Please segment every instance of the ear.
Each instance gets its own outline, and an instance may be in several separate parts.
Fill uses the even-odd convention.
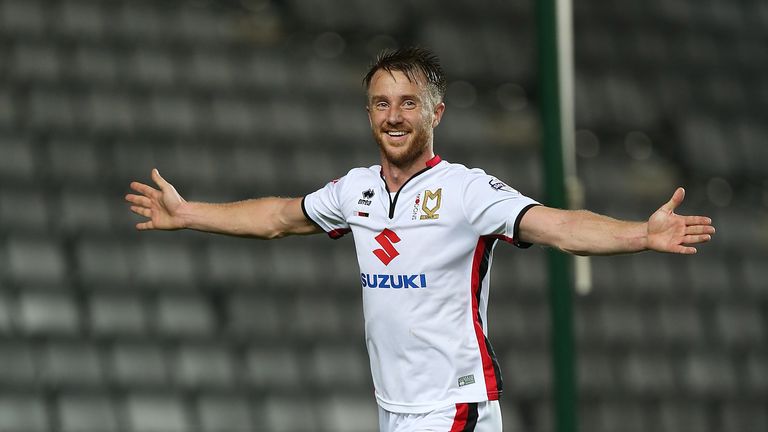
[[[371,117],[371,113],[370,109],[368,105],[366,105],[365,109],[368,117],[370,126],[373,127],[373,122]]]
[[[433,128],[437,127],[441,120],[441,119],[446,107],[444,102],[437,103],[433,111],[433,116],[432,126]]]

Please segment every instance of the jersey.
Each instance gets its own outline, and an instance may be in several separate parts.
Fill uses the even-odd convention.
[[[379,165],[352,169],[343,177],[304,197],[302,205],[306,217],[318,225],[334,239],[352,231],[360,270],[366,341],[377,403],[388,412],[423,413],[451,404],[497,400],[502,392],[502,381],[498,363],[487,336],[488,273],[495,244],[500,239],[525,247],[517,238],[520,220],[526,211],[538,203],[481,170],[450,163],[435,156],[424,169],[413,176],[397,192],[389,193]]]

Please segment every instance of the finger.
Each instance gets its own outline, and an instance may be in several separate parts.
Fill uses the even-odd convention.
[[[137,182],[133,182],[130,184],[130,188],[137,192],[149,197],[154,197],[161,192],[145,184]]]
[[[146,221],[148,222],[137,223],[136,225],[136,229],[141,231],[146,230],[150,230],[154,229],[154,224],[150,221]]]
[[[145,196],[132,194],[128,194],[124,197],[126,201],[133,204],[149,208],[151,207],[151,200]]]
[[[135,206],[131,206],[130,209],[133,212],[139,215],[144,217],[151,218],[151,210],[147,208],[143,207]]]
[[[715,233],[715,228],[710,225],[697,225],[691,226],[686,227],[685,234],[688,235],[711,234],[710,235]]]
[[[682,187],[678,187],[671,198],[667,203],[662,206],[662,209],[669,212],[672,212],[684,201],[685,191]]]
[[[710,225],[713,223],[712,222],[711,218],[703,216],[685,216],[684,219],[686,225]]]
[[[704,234],[700,235],[688,235],[684,236],[683,241],[684,244],[695,244],[707,242],[711,240],[711,235],[707,234]]]

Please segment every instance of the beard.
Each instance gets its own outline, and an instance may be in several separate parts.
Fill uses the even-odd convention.
[[[394,147],[386,143],[384,138],[380,132],[374,131],[373,135],[379,147],[381,153],[390,164],[397,167],[407,167],[420,158],[423,154],[429,150],[431,139],[427,128],[421,127],[411,130],[409,139],[402,146]]]

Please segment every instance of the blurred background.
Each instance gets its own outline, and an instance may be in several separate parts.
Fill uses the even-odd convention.
[[[190,200],[226,201],[266,195],[298,196],[311,192],[355,166],[377,164],[377,152],[368,128],[361,80],[372,57],[382,48],[418,44],[435,49],[449,77],[448,109],[436,136],[436,150],[444,159],[486,169],[528,195],[542,199],[533,0],[473,0],[394,2],[323,0],[0,0],[0,430],[6,432],[375,431],[377,418],[364,343],[357,267],[351,236],[334,242],[322,236],[262,242],[188,232],[138,233],[123,197],[131,180],[147,181],[154,166]],[[589,209],[624,218],[643,220],[681,185],[689,191],[680,213],[712,215],[719,233],[692,258],[649,254],[593,259],[594,289],[576,298],[581,430],[588,431],[748,432],[768,430],[768,101],[768,3],[762,0],[582,0],[574,2],[578,165]],[[502,405],[506,431],[543,432],[552,430],[547,289],[543,250],[498,247],[493,271],[489,329],[506,383]]]

